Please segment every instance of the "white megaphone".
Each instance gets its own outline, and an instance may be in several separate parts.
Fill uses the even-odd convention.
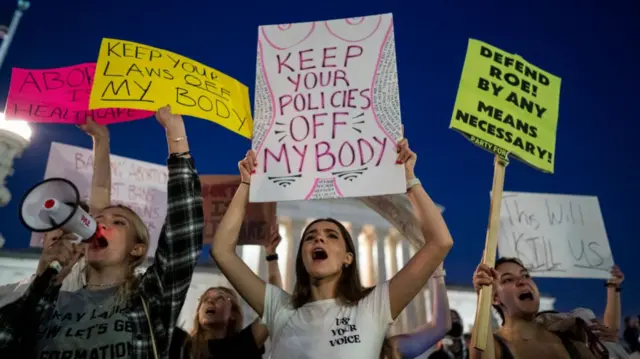
[[[95,219],[88,214],[80,205],[80,196],[77,188],[71,181],[61,178],[51,178],[37,184],[27,191],[23,198],[19,208],[19,219],[25,227],[34,232],[46,232],[59,229],[76,236],[75,244],[82,241],[88,242],[95,240],[106,242],[102,236],[102,232]],[[59,271],[59,262],[55,269]]]

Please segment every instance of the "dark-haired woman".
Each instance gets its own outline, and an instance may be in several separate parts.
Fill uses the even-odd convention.
[[[493,284],[493,306],[503,319],[503,324],[489,341],[484,353],[474,348],[470,348],[470,359],[476,359],[572,359],[608,358],[608,354],[602,355],[589,349],[584,342],[572,338],[559,335],[549,330],[547,326],[540,324],[538,315],[540,298],[538,289],[524,265],[517,258],[500,258],[493,269],[481,263],[477,268],[473,278],[474,287],[479,291],[480,287]]]
[[[296,358],[369,359],[379,357],[386,333],[391,323],[424,286],[451,248],[453,241],[439,210],[416,179],[413,170],[417,156],[409,148],[406,139],[398,143],[398,162],[404,164],[407,175],[407,187],[409,199],[420,214],[419,219],[426,243],[401,271],[386,283],[367,289],[361,286],[353,241],[348,231],[338,220],[328,218],[313,221],[304,229],[295,264],[297,280],[292,296],[272,285],[268,285],[251,271],[235,251],[238,235],[248,200],[251,175],[258,163],[252,150],[239,164],[243,184],[239,188],[220,225],[213,241],[212,254],[221,270],[240,294],[261,317],[271,336],[271,358]]]

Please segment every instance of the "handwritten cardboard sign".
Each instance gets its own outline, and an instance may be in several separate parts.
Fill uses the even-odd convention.
[[[116,39],[104,38],[101,44],[93,87],[90,98],[90,109],[120,107],[156,111],[158,108],[170,104],[174,113],[201,118],[217,123],[224,127],[245,137],[251,138],[253,123],[251,116],[248,88],[238,81],[212,68],[176,53],[134,42]]]
[[[498,250],[501,257],[518,257],[535,277],[589,278],[609,279],[610,268],[614,263],[597,197],[509,192],[504,192],[502,202]]]
[[[13,68],[5,112],[5,116],[7,120],[21,119],[29,122],[74,124],[85,124],[87,116],[93,116],[94,120],[100,124],[107,124],[140,119],[153,116],[154,112],[117,108],[108,108],[93,110],[89,110],[89,96],[92,87],[96,63],[85,63],[72,66],[40,70]]]
[[[205,222],[204,237],[204,243],[212,243],[215,234],[219,224],[226,212],[241,181],[240,176],[224,175],[201,175],[202,192],[204,204],[203,207]],[[277,228],[276,207],[276,203],[252,203],[247,206],[245,218],[240,231],[238,244],[249,245],[264,245],[268,243],[273,232]]]
[[[402,135],[394,36],[392,14],[356,18],[259,27],[255,104],[255,119],[252,147],[257,156],[258,168],[252,179],[250,200],[256,202],[354,197],[399,193],[406,191],[403,166],[396,164],[396,143]]]
[[[160,232],[164,223],[166,215],[167,188],[168,172],[167,167],[115,155],[111,155],[112,190],[111,191],[112,203],[125,205],[132,209],[140,216],[147,226],[151,240],[149,251],[149,256],[154,257]],[[91,150],[65,144],[52,142],[44,178],[59,177],[66,178],[76,185],[83,199],[88,200],[90,194],[93,171],[93,155]],[[42,246],[42,234],[33,234],[31,240],[31,246]]]
[[[555,160],[555,149],[561,79],[524,60],[521,56],[509,53],[478,40],[470,39],[450,127],[460,132],[475,144],[504,158],[510,155],[542,171],[553,173]]]

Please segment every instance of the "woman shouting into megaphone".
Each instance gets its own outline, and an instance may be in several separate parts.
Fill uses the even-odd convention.
[[[150,240],[148,230],[141,218],[130,208],[116,204],[102,209],[94,215],[105,241],[103,245],[97,241],[86,244],[84,253],[86,285],[80,290],[73,292],[60,291],[59,281],[55,281],[40,300],[36,314],[41,320],[34,340],[35,346],[21,348],[22,357],[27,358],[30,350],[39,358],[91,357],[166,358],[171,336],[188,290],[192,275],[201,250],[203,231],[202,201],[199,178],[190,154],[182,116],[172,114],[168,106],[157,111],[156,117],[165,130],[169,147],[167,197],[167,215],[159,238],[154,262],[141,277],[135,275],[135,269],[146,260]],[[0,311],[0,352],[22,338],[16,336],[15,329],[6,318],[7,313],[20,310],[25,301],[21,298]],[[61,250],[58,257],[50,259],[68,263],[74,252]]]

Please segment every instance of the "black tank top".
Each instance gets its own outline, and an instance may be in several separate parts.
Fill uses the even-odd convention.
[[[570,359],[581,359],[581,357],[578,350],[575,346],[573,342],[567,339],[560,337],[565,348],[569,355]],[[494,337],[498,343],[500,347],[502,354],[501,359],[515,359],[512,353],[508,347],[504,339],[498,335],[494,333]]]

